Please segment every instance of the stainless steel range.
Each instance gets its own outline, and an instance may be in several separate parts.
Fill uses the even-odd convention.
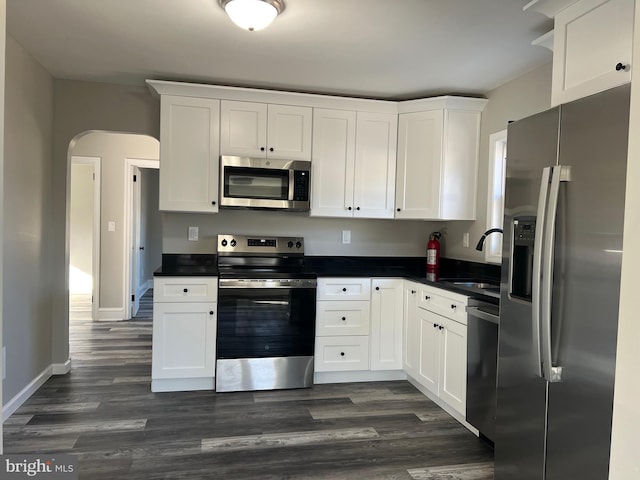
[[[219,277],[216,374],[216,388],[218,392],[299,388],[309,387],[313,384],[315,328],[316,282],[315,274],[305,273],[304,256],[304,239],[299,237],[268,237],[233,235],[217,235]]]

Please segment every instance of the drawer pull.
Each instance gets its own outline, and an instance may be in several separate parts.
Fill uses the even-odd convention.
[[[346,286],[345,288],[342,289],[343,292],[346,292],[347,290]]]
[[[433,325],[434,328],[437,328],[438,326],[435,322]]]
[[[439,330],[443,330],[444,328],[444,327],[440,325],[438,326]]]
[[[428,300],[426,301],[430,300],[431,297],[427,295],[426,297],[425,295],[425,300]]]
[[[344,357],[346,355],[344,354],[346,353],[342,352],[339,354]]]
[[[411,294],[415,294],[417,292],[415,290],[411,290]]]
[[[344,316],[342,317],[341,318],[342,321],[346,321],[346,317]]]
[[[188,293],[188,289],[186,288],[184,288],[183,291],[184,293]]]
[[[451,304],[451,309],[455,309],[454,310],[458,307],[454,304]]]
[[[379,291],[380,289],[380,288],[378,285],[375,289],[377,290],[375,291]]]
[[[214,315],[214,312],[213,311],[209,311],[209,315]]]

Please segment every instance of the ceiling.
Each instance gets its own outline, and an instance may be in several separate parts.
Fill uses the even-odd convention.
[[[7,0],[7,31],[56,78],[140,85],[148,78],[267,88],[397,100],[445,94],[483,95],[494,88],[551,60],[551,52],[545,48],[531,45],[531,41],[552,28],[552,21],[540,14],[522,10],[529,0],[285,0],[286,8],[270,27],[258,32],[247,32],[233,25],[215,0]]]

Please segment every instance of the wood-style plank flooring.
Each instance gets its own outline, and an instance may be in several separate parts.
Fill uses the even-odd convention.
[[[53,377],[4,424],[4,453],[70,453],[78,456],[80,479],[222,479],[226,480],[245,479],[489,480],[493,478],[493,451],[405,381],[317,385],[310,389],[262,392],[223,393],[205,392],[150,393],[151,332],[151,298],[147,295],[137,318],[126,322],[97,322],[74,320],[70,326],[72,370],[68,375]]]

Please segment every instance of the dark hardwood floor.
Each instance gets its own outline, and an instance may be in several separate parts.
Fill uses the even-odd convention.
[[[487,446],[405,381],[317,385],[310,389],[262,392],[223,393],[205,392],[150,393],[151,330],[151,300],[147,297],[137,317],[128,322],[97,322],[74,320],[71,326],[72,371],[67,375],[53,377],[4,424],[4,453],[70,453],[78,456],[80,479],[225,479],[368,479],[489,480],[493,478],[493,453]]]

